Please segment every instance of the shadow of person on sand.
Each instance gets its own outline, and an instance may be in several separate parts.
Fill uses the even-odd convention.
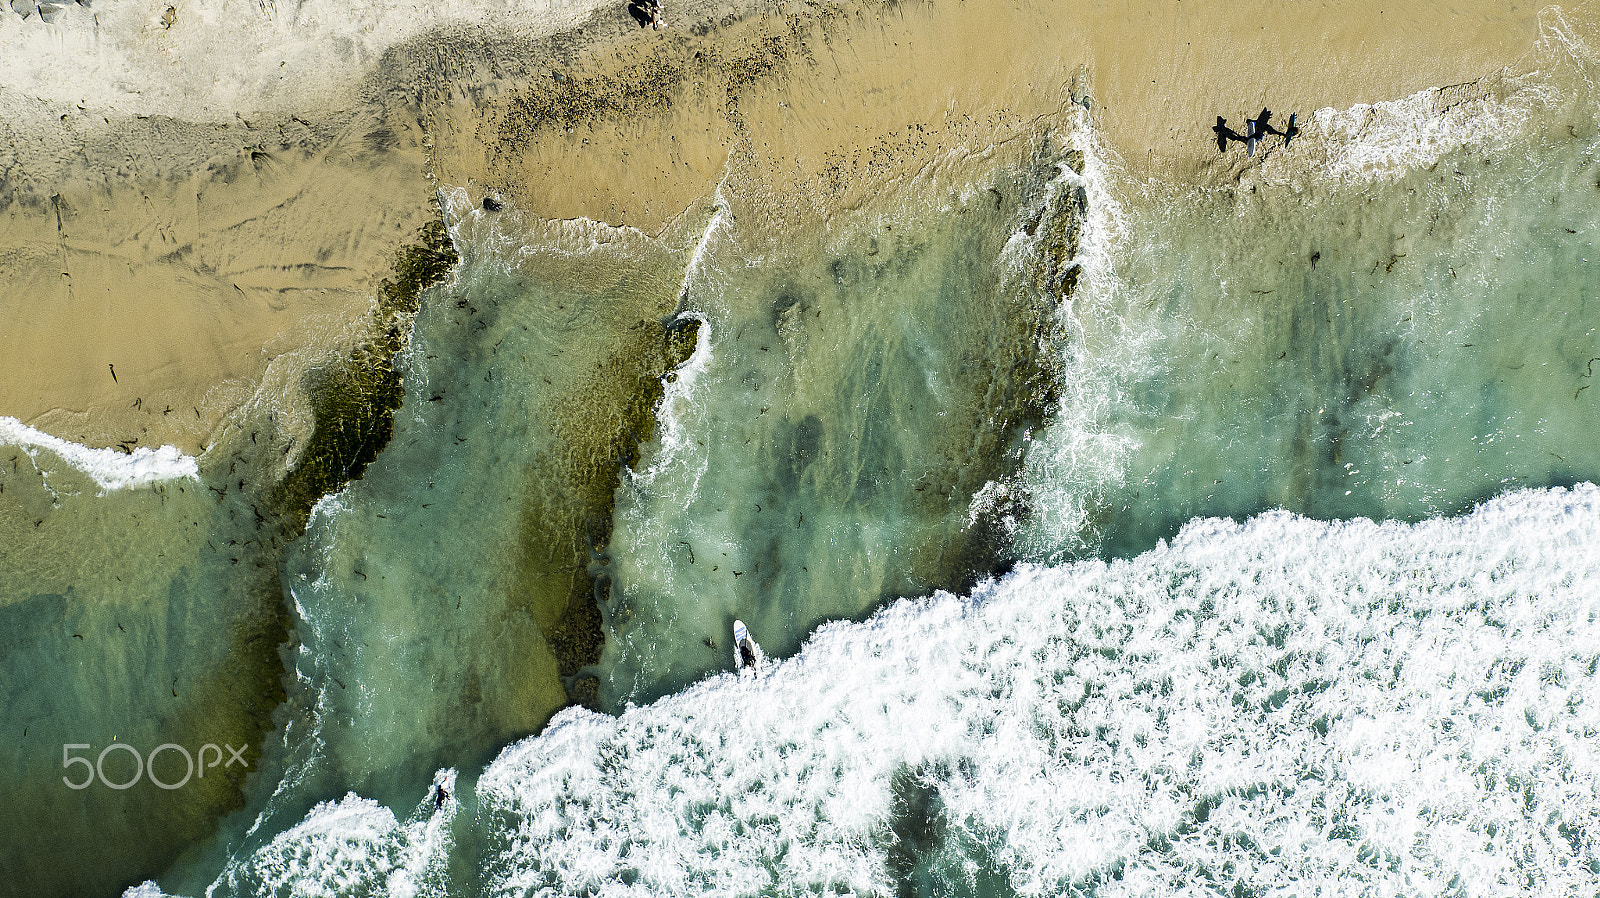
[[[1226,152],[1228,141],[1245,142],[1247,138],[1227,126],[1225,117],[1218,115],[1216,125],[1211,129],[1215,132],[1219,152]]]

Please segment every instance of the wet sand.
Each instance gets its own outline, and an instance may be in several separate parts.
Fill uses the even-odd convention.
[[[1235,3],[1224,0],[1184,0],[1174,3],[1145,2],[1108,5],[1093,24],[1087,53],[1099,104],[1098,122],[1131,169],[1181,176],[1216,157],[1212,125],[1221,114],[1242,134],[1247,119],[1266,107],[1274,112],[1273,123],[1282,129],[1289,113],[1299,112],[1301,124],[1315,109],[1399,99],[1423,90],[1477,80],[1502,70],[1525,71],[1538,33],[1538,5],[1521,2],[1464,4],[1367,2],[1340,4]]]
[[[7,178],[0,212],[0,308],[0,408],[44,431],[93,446],[174,444],[190,454],[203,451],[225,416],[250,398],[275,359],[314,364],[351,337],[352,326],[363,320],[396,247],[412,238],[428,212],[429,185],[421,174],[420,134],[370,139],[383,125],[361,115],[312,129],[296,121],[217,127],[143,119],[124,122],[110,134],[86,133],[79,163],[35,174],[25,159],[21,177]]]
[[[1217,161],[1212,125],[1220,113],[1244,131],[1244,118],[1270,105],[1281,128],[1288,114],[1390,99],[1525,67],[1538,33],[1536,8],[1515,4],[1426,4],[1395,10],[1377,2],[1328,8],[1203,0],[1072,5],[969,0],[959,3],[862,4],[784,16],[725,17],[713,33],[645,32],[622,36],[602,54],[589,52],[573,63],[562,59],[485,102],[448,104],[433,114],[440,177],[510,191],[541,214],[559,218],[586,216],[652,231],[726,175],[767,183],[790,202],[826,209],[854,205],[867,190],[1036,129],[1074,103],[1085,102],[1111,148],[1136,175],[1194,179]]]
[[[487,18],[402,42],[365,67],[369,77],[349,92],[288,92],[263,114],[260,96],[242,90],[234,118],[223,122],[217,95],[197,96],[195,121],[134,115],[27,95],[32,83],[0,83],[0,106],[27,111],[0,128],[10,147],[0,158],[0,411],[53,434],[94,446],[171,444],[199,453],[267,378],[280,386],[346,344],[361,326],[395,253],[427,218],[436,183],[495,193],[542,218],[589,218],[657,233],[728,178],[756,201],[737,211],[779,224],[816,223],[909,176],[933,176],[1008,139],[1032,139],[1086,105],[1109,146],[1132,174],[1171,179],[1219,179],[1237,175],[1238,160],[1218,157],[1210,127],[1220,113],[1241,131],[1244,118],[1270,105],[1280,128],[1288,113],[1385,100],[1531,66],[1539,8],[1521,3],[1293,5],[1203,0],[1071,4],[970,0],[962,2],[735,7],[716,2],[668,3],[666,30],[639,29],[621,3],[509,25]],[[1596,19],[1593,4],[1565,13],[1576,22]],[[165,107],[181,106],[182,92],[167,86]],[[302,65],[295,77],[314,84],[318,71]]]

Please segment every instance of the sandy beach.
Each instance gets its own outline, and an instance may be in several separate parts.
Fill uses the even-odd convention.
[[[1587,690],[1595,668],[1580,541],[1597,499],[1526,495],[1595,479],[1592,307],[1596,6],[1310,0],[667,0],[659,31],[624,0],[73,0],[0,0],[0,442],[0,654],[8,658],[0,768],[23,811],[0,829],[0,868],[34,895],[108,894],[157,876],[163,894],[524,892],[587,893],[705,868],[699,891],[897,893],[936,863],[1034,883],[1027,895],[1088,891],[1145,862],[1146,894],[1231,885],[1199,871],[1263,869],[1235,894],[1329,873],[1332,890],[1438,871],[1437,891],[1559,890],[1591,869],[1568,828],[1596,816],[1561,759],[1595,726],[1550,671]],[[187,793],[158,782],[155,754],[239,743],[251,760]],[[627,809],[594,789],[633,782],[671,818],[582,849],[587,813]],[[732,621],[746,621],[776,664],[770,681],[727,677]],[[1233,785],[1281,781],[1299,795],[1273,839],[1237,836],[1271,816]],[[1239,132],[1265,108],[1298,138],[1217,149],[1218,116]],[[478,780],[496,753],[529,736],[550,759]],[[81,793],[64,753],[91,747],[114,763]],[[1112,756],[1098,721],[1145,695]],[[620,733],[650,705],[671,719],[630,743]],[[1439,679],[1396,692],[1400,653]],[[1514,490],[1526,521],[1471,509]],[[704,760],[704,799],[676,785]],[[1458,778],[1449,803],[1432,801],[1439,770]],[[1312,548],[1284,580],[1286,541]],[[999,583],[1026,584],[999,618]],[[975,792],[966,760],[994,771]],[[1373,649],[1373,626],[1406,636]],[[1428,641],[1451,619],[1455,648]],[[568,872],[546,860],[578,845]]]
[[[1236,126],[1266,105],[1278,115],[1381,101],[1531,66],[1540,9],[1524,3],[1292,5],[1214,0],[1067,4],[971,0],[967,2],[734,7],[712,3],[669,4],[667,30],[639,29],[621,4],[554,6],[507,29],[477,8],[407,28],[391,27],[410,7],[365,8],[340,30],[311,14],[279,35],[298,52],[292,74],[273,74],[271,39],[235,54],[233,87],[173,76],[174,59],[193,68],[234,58],[214,43],[250,23],[210,14],[160,22],[126,22],[94,53],[73,103],[59,85],[13,64],[0,87],[8,111],[0,163],[0,413],[88,446],[173,444],[200,453],[230,413],[256,393],[271,364],[299,368],[324,360],[358,331],[395,253],[427,218],[436,185],[498,192],[541,218],[588,218],[656,233],[728,177],[768,199],[759,213],[824,217],[899,178],[959,161],[1086,103],[1110,147],[1131,172],[1169,179],[1228,178],[1238,161],[1217,156],[1210,127],[1219,114]],[[50,24],[5,13],[0,38],[11,49],[39,48],[41,29],[83,27],[78,19]],[[365,42],[353,57],[327,48],[359,26]],[[161,76],[158,90],[129,94],[125,83],[140,76]],[[1588,7],[1566,13],[1577,22],[1594,17]]]
[[[294,119],[217,127],[136,118],[107,133],[85,134],[76,165],[36,175],[22,159],[23,178],[9,177],[0,220],[0,277],[6,327],[0,331],[0,357],[6,360],[3,408],[36,427],[90,445],[175,445],[189,453],[202,452],[224,416],[250,398],[274,358],[302,358],[301,365],[321,360],[365,315],[396,247],[411,238],[428,213],[429,186],[421,174],[420,134],[380,142],[369,137],[383,126],[357,113],[312,129]]]

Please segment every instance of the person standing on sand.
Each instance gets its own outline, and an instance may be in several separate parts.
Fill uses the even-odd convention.
[[[628,11],[639,24],[641,28],[650,25],[657,31],[664,27],[664,21],[661,0],[630,0]]]

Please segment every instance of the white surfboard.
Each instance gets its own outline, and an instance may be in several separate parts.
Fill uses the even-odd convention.
[[[754,677],[760,673],[765,663],[764,653],[758,644],[754,641],[743,621],[735,620],[733,630],[735,668],[741,676]]]

